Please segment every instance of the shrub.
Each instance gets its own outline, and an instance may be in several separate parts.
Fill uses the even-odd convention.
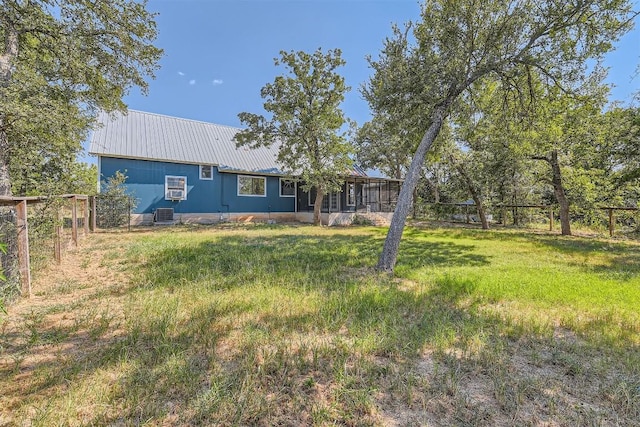
[[[107,178],[102,184],[103,191],[97,197],[96,217],[98,226],[102,228],[112,228],[124,225],[129,222],[130,214],[136,206],[136,200],[126,192],[125,182],[128,177],[118,170],[113,176]]]

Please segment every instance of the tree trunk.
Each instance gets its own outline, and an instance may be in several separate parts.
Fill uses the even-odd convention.
[[[322,203],[324,196],[324,190],[318,188],[316,194],[316,196],[314,204],[314,218],[313,216],[314,225],[321,226],[322,226],[321,217],[321,213]]]
[[[454,159],[451,160],[454,162],[456,168],[463,179],[469,191],[476,206],[477,212],[481,222],[482,229],[487,230],[489,229],[489,225],[487,220],[485,211],[482,199],[476,187],[471,178],[462,164]]]
[[[571,235],[571,232],[569,216],[569,202],[566,196],[562,182],[561,171],[558,160],[558,150],[553,150],[549,159],[548,159],[552,169],[552,182],[556,198],[559,204],[559,212],[561,224],[561,235]]]
[[[401,189],[388,232],[376,269],[387,272],[392,273],[397,260],[399,246],[407,217],[412,204],[413,191],[416,187],[426,155],[439,133],[442,126],[450,105],[456,97],[451,95],[445,101],[435,109],[431,117],[432,121],[431,124],[425,133],[415,153]]]
[[[569,216],[569,202],[566,196],[562,182],[562,178],[561,171],[558,159],[558,150],[552,150],[549,156],[533,156],[533,160],[544,160],[550,165],[552,172],[552,185],[554,190],[554,194],[559,205],[559,213],[561,225],[561,235],[571,235],[571,232]]]
[[[11,23],[3,20],[1,23],[4,27],[5,35],[5,48],[3,53],[0,57],[0,88],[7,88],[11,80],[13,61],[18,56],[18,33]],[[0,112],[0,196],[12,196],[10,173],[9,171],[10,157],[9,142],[5,124],[5,118]]]
[[[11,181],[9,170],[9,147],[7,133],[3,126],[3,119],[0,113],[0,196],[12,196]]]

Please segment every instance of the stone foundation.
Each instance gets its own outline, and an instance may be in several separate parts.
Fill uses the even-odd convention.
[[[174,213],[174,217],[173,224],[213,224],[223,222],[252,223],[285,223],[290,222],[313,223],[313,212],[300,212],[296,213],[282,212],[276,213]],[[347,226],[351,224],[358,213],[348,212],[340,213],[322,213],[322,224],[332,226]],[[153,214],[132,214],[131,219],[131,225],[154,225]],[[377,213],[375,214],[386,218],[390,221],[392,213]]]

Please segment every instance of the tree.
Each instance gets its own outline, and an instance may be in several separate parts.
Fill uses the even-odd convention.
[[[324,195],[340,189],[345,175],[352,165],[351,148],[342,129],[347,122],[340,107],[345,92],[351,89],[344,84],[344,79],[335,70],[345,64],[339,49],[329,50],[325,55],[320,48],[312,53],[280,51],[281,58],[274,60],[276,66],[283,65],[289,74],[276,77],[273,83],[269,83],[262,88],[261,95],[265,100],[264,109],[271,114],[270,118],[244,111],[238,115],[241,121],[247,128],[236,134],[237,145],[253,147],[277,145],[279,149],[277,161],[291,177],[300,177],[305,192],[315,188],[314,223],[320,224],[320,211]]]
[[[567,93],[554,86],[545,85],[542,77],[535,71],[526,76],[528,91],[511,97],[512,88],[491,82],[487,85],[475,84],[473,88],[473,103],[466,99],[455,115],[458,138],[465,147],[467,156],[476,158],[472,171],[474,175],[495,176],[489,181],[496,182],[505,177],[502,171],[506,165],[505,159],[528,165],[529,186],[537,185],[530,178],[552,186],[555,200],[559,204],[562,234],[570,236],[570,203],[577,201],[584,201],[581,206],[583,212],[593,211],[593,204],[586,201],[595,193],[584,186],[589,180],[580,179],[585,176],[592,178],[602,175],[595,172],[600,165],[593,161],[595,149],[602,145],[602,113],[608,93],[607,87],[602,84],[603,74],[594,70],[589,81],[581,87]],[[532,159],[544,161],[548,167],[546,172],[530,164]],[[523,201],[513,200],[517,204]]]
[[[484,199],[480,187],[472,177],[470,171],[474,167],[470,165],[474,162],[469,158],[464,158],[463,153],[450,154],[449,161],[458,173],[463,183],[471,196],[474,203],[481,223],[482,229],[486,230],[489,229],[489,225],[486,214]]]
[[[517,85],[519,76],[526,76],[534,70],[543,74],[550,85],[558,85],[570,90],[584,77],[587,59],[600,59],[604,53],[612,49],[612,43],[632,26],[632,15],[629,1],[623,0],[546,0],[523,0],[508,2],[497,0],[478,1],[458,0],[431,0],[422,6],[421,20],[413,28],[411,41],[406,32],[394,31],[394,37],[385,41],[379,60],[369,60],[374,73],[366,87],[374,96],[372,109],[376,115],[384,112],[392,117],[409,118],[424,132],[407,173],[377,267],[381,270],[392,272],[395,265],[400,241],[422,165],[446,118],[464,93],[476,82],[485,79],[501,80],[505,86]]]
[[[125,184],[127,176],[117,170],[114,175],[101,182],[102,190],[97,200],[99,209],[97,209],[97,222],[99,227],[106,228],[112,228],[121,226],[128,223],[132,212],[135,208],[137,203],[135,199],[127,193],[127,189]]]
[[[390,177],[398,179],[402,179],[405,174],[411,159],[410,156],[412,141],[408,138],[400,136],[398,130],[394,131],[390,131],[384,127],[384,125],[378,121],[371,121],[365,123],[362,127],[358,129],[354,142],[358,164],[365,168],[376,168]]]
[[[6,0],[0,3],[0,90],[0,195],[12,195],[12,174],[28,165],[49,170],[70,168],[69,162],[73,162],[90,127],[97,109],[108,111],[123,110],[127,108],[121,99],[134,85],[146,91],[148,87],[145,77],[152,76],[162,52],[151,44],[157,34],[153,15],[146,10],[146,1],[122,0],[91,2],[79,0]],[[19,192],[34,192],[28,183]]]
[[[638,180],[640,177],[640,107],[626,107],[616,106],[606,113],[606,120],[609,133],[608,138],[610,147],[607,150],[612,168],[611,172],[615,173],[616,179],[619,185]]]

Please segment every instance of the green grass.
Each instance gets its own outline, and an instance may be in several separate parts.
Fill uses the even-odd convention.
[[[245,226],[175,228],[113,235],[111,246],[102,234],[93,239],[104,255],[97,265],[123,272],[128,279],[97,290],[95,298],[79,297],[73,308],[75,322],[57,326],[46,319],[60,308],[52,293],[72,294],[72,288],[89,289],[89,284],[69,280],[45,294],[55,308],[29,312],[21,332],[25,335],[2,333],[0,382],[24,381],[24,387],[0,386],[0,405],[8,408],[11,422],[38,425],[130,424],[169,425],[520,425],[556,422],[561,425],[633,425],[640,417],[640,245],[630,242],[574,238],[509,231],[410,228],[405,232],[395,278],[373,271],[386,231],[375,227],[318,229],[313,227]],[[45,348],[56,356],[29,365],[29,355]],[[81,260],[81,269],[92,269],[87,260]]]

